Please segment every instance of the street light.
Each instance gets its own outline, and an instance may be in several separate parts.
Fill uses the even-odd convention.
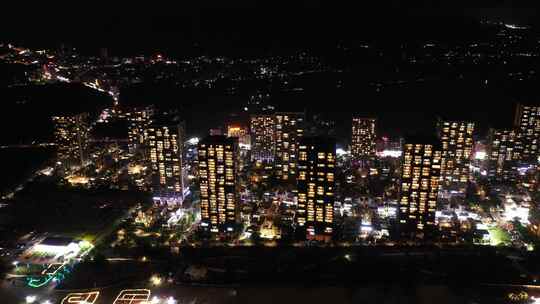
[[[162,281],[161,277],[160,277],[157,275],[153,275],[150,279],[151,283],[155,286],[157,286],[161,285]]]
[[[27,304],[31,304],[35,302],[36,300],[36,296],[34,295],[28,295],[30,296],[26,296],[25,299],[25,300]]]
[[[53,303],[49,300],[44,300],[46,301],[41,302],[41,304],[51,304]]]
[[[173,297],[169,297],[167,300],[166,304],[176,304],[177,302]]]

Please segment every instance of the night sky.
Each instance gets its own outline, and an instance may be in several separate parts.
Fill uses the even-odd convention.
[[[58,4],[48,4],[43,8],[39,5],[24,8],[25,15],[7,14],[0,19],[0,26],[8,30],[0,32],[1,40],[19,41],[26,45],[47,46],[51,47],[63,43],[72,44],[89,53],[97,52],[100,47],[109,47],[113,53],[131,55],[141,52],[164,50],[176,55],[206,52],[226,53],[238,55],[254,55],[260,52],[280,52],[298,48],[322,51],[340,41],[354,41],[360,39],[372,39],[380,41],[395,42],[426,38],[457,39],[468,34],[467,28],[470,23],[483,19],[530,24],[538,23],[537,9],[520,2],[522,6],[516,7],[509,1],[478,1],[465,7],[456,6],[454,1],[450,4],[432,4],[415,7],[404,1],[383,1],[386,5],[377,6],[373,4],[361,6],[329,5],[323,1],[302,1],[284,6],[280,5],[255,4],[250,1],[241,1],[226,5],[204,1],[199,6],[168,6],[148,3],[127,5],[102,4],[98,1],[76,9]]]
[[[232,57],[254,57],[306,51],[330,62],[339,62],[343,65],[356,64],[348,58],[336,56],[336,46],[370,42],[382,48],[397,48],[403,44],[423,43],[427,41],[451,43],[473,42],[484,34],[478,26],[479,20],[492,20],[532,25],[534,30],[538,20],[535,7],[512,7],[510,1],[475,2],[475,7],[456,7],[449,4],[410,7],[404,2],[392,1],[388,7],[325,6],[322,1],[309,1],[291,6],[260,5],[245,1],[232,6],[208,4],[198,7],[169,7],[156,4],[113,6],[94,3],[72,12],[32,9],[23,17],[15,15],[0,18],[0,27],[10,30],[0,32],[0,40],[14,42],[23,46],[56,48],[63,44],[76,47],[82,54],[97,55],[100,48],[107,47],[111,56],[149,55],[158,52],[177,58],[203,55],[224,55]],[[347,136],[351,114],[379,116],[381,133],[421,132],[432,125],[437,115],[460,119],[470,119],[480,122],[482,134],[490,127],[506,127],[511,123],[513,106],[517,101],[538,102],[531,85],[516,86],[512,84],[495,82],[485,87],[475,80],[458,82],[442,79],[404,88],[390,88],[378,94],[366,87],[362,79],[350,73],[347,80],[349,84],[344,90],[338,91],[325,86],[324,81],[299,95],[273,92],[272,102],[283,107],[295,103],[296,108],[308,108],[314,113],[327,111],[331,119],[337,120],[338,135]],[[188,119],[194,134],[219,124],[228,111],[238,110],[231,98],[209,98],[156,88],[137,92],[136,96],[145,96],[148,103],[158,103],[162,99],[179,99],[185,108],[193,110]],[[213,101],[216,111],[216,122],[198,119]],[[129,103],[130,92],[124,92],[122,98]],[[362,72],[362,65],[358,64],[355,68]],[[238,96],[240,101],[247,96]]]

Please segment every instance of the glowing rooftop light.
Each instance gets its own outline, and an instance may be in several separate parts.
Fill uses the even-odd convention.
[[[401,157],[402,153],[402,151],[398,150],[384,150],[381,152],[376,153],[381,157],[386,157],[397,158]]]
[[[188,141],[189,144],[194,145],[198,144],[200,140],[198,137],[192,137],[194,138],[190,138]]]
[[[487,155],[485,151],[477,151],[475,154],[475,159],[479,160],[483,160],[485,159]]]
[[[345,150],[341,148],[337,148],[336,151],[336,155],[338,156],[342,156],[346,154],[347,154],[347,150],[346,152]]]

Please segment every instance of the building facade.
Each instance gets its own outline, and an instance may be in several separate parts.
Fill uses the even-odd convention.
[[[529,106],[521,104],[518,104],[516,110],[514,122],[518,138],[518,144],[516,148],[519,152],[521,159],[525,162],[536,164],[538,163],[540,136],[540,106]]]
[[[521,152],[518,133],[513,130],[500,130],[492,129],[489,131],[488,142],[488,153],[487,157],[488,161],[488,167],[487,174],[490,180],[500,182],[515,182],[518,174],[518,166],[521,159],[520,151]]]
[[[297,202],[298,204],[295,218],[297,229],[305,229],[306,233],[306,239],[310,239],[322,241],[327,241],[331,239],[333,232],[335,189],[335,140],[323,137],[306,137],[300,139],[297,178]]]
[[[125,118],[128,123],[128,148],[129,152],[133,154],[144,145],[144,133],[146,129],[152,122],[152,117],[154,113],[154,108],[151,106],[147,107],[141,108],[135,108],[125,113]]]
[[[428,237],[435,227],[435,215],[437,204],[442,163],[442,152],[440,146],[432,141],[406,140],[403,149],[400,191],[399,210],[399,226],[402,237],[409,238],[419,238],[424,239]]]
[[[376,118],[353,118],[352,121],[351,156],[356,160],[360,159],[371,158],[375,156],[376,152]]]
[[[252,161],[267,162],[273,162],[275,155],[275,120],[273,115],[263,114],[258,115],[252,115],[250,119],[250,130],[252,138],[251,157]]]
[[[238,211],[237,182],[238,145],[236,139],[223,136],[209,136],[198,143],[198,171],[200,192],[201,226],[203,230],[214,234],[229,233],[236,231],[239,215]]]
[[[209,131],[209,135],[212,136],[220,136],[224,135],[223,129],[220,127],[216,128],[211,128]]]
[[[441,172],[442,187],[445,189],[454,190],[464,193],[469,179],[470,171],[470,164],[473,148],[473,134],[475,125],[471,122],[453,121],[439,121],[438,127],[439,135],[442,146],[443,168]]]
[[[299,140],[304,136],[305,113],[301,112],[283,112],[275,114],[275,145],[276,149],[275,158],[275,166],[278,179],[286,181],[288,180],[292,180],[296,179]]]
[[[86,155],[88,147],[88,141],[89,131],[88,120],[89,116],[88,113],[83,113],[71,116],[56,116],[52,117],[54,128],[54,136],[57,149],[57,163],[67,171],[73,167],[83,167],[86,161]]]
[[[183,143],[185,138],[185,126],[176,115],[158,117],[146,128],[144,136],[147,142],[148,157],[152,174],[152,189],[155,199],[163,202],[172,203],[182,203],[184,196],[184,176],[182,168]]]
[[[227,128],[227,136],[230,137],[237,138],[240,148],[245,149],[249,149],[251,146],[251,137],[247,128],[242,126],[236,125],[228,125]]]

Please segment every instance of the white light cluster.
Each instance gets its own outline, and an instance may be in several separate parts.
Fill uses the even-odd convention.
[[[514,219],[518,219],[522,225],[528,225],[529,223],[529,208],[527,207],[518,206],[515,204],[505,204],[504,209],[504,213],[503,215],[505,220],[509,222],[513,221]]]
[[[188,141],[188,143],[192,145],[196,145],[198,144],[200,139],[197,137],[192,137],[194,138],[190,138]]]
[[[341,148],[337,148],[336,151],[336,155],[338,156],[342,156],[350,153],[350,151],[347,151]]]
[[[382,218],[392,218],[396,217],[397,213],[397,207],[393,207],[388,206],[384,207],[378,207],[377,210],[378,215]]]
[[[487,155],[485,151],[477,151],[475,154],[474,158],[477,160],[483,160],[485,159]]]
[[[377,152],[377,155],[380,157],[386,157],[397,158],[401,157],[402,153],[402,151],[400,150],[384,150],[380,152]]]

